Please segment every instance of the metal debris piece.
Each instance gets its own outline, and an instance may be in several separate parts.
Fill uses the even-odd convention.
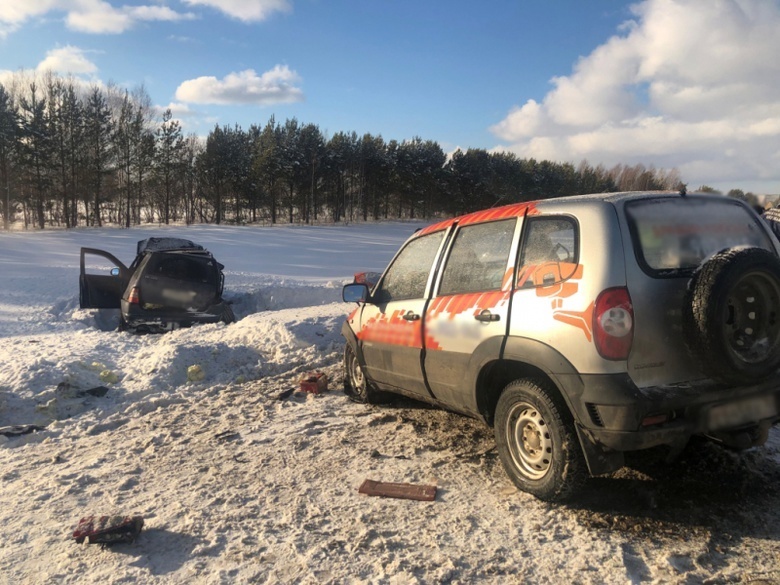
[[[104,386],[96,386],[98,387],[91,388],[84,391],[85,393],[95,397],[101,397],[105,396],[109,389]]]
[[[140,533],[145,521],[139,516],[90,516],[82,518],[72,536],[77,543],[98,544],[106,545],[120,543],[132,543]]]
[[[27,434],[37,431],[44,430],[44,427],[29,424],[27,425],[16,425],[4,427],[0,427],[0,434],[10,438]]]
[[[295,388],[291,388],[280,393],[276,398],[278,400],[283,400],[287,398],[292,395],[295,390]]]
[[[358,492],[371,496],[388,497],[400,499],[407,499],[423,501],[431,501],[435,500],[437,490],[437,486],[431,485],[419,485],[404,483],[394,483],[377,481],[366,479],[360,487]]]
[[[220,441],[229,441],[240,437],[240,433],[236,431],[230,430],[226,430],[215,435],[214,438]]]

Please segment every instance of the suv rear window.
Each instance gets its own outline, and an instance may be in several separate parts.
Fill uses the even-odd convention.
[[[153,274],[170,278],[191,282],[210,284],[217,284],[217,273],[214,267],[213,262],[189,257],[176,254],[178,255],[164,255],[159,257],[152,271]]]
[[[771,242],[759,219],[740,203],[731,199],[713,197],[686,197],[637,200],[626,204],[626,212],[638,261],[645,271],[654,276],[673,276],[680,272],[689,271],[697,267],[708,257],[726,248],[745,246],[754,246],[773,251]]]

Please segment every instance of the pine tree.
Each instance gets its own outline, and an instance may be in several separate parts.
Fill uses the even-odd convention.
[[[14,163],[14,157],[19,135],[19,121],[18,112],[14,101],[1,83],[0,85],[0,189],[2,189],[2,204],[4,229],[9,231],[12,212],[10,194],[11,174]]]
[[[87,100],[85,108],[86,152],[86,165],[91,189],[93,225],[102,226],[102,212],[101,208],[105,176],[111,171],[114,160],[114,151],[111,139],[113,134],[113,122],[111,112],[107,104],[106,96],[99,87],[94,87],[91,91]]]
[[[162,122],[156,133],[156,172],[163,188],[163,220],[165,224],[170,224],[172,201],[174,194],[174,185],[181,162],[181,153],[184,143],[180,124],[177,120],[173,119],[171,110],[167,109],[163,114]]]
[[[50,130],[50,120],[47,108],[47,100],[41,96],[36,83],[32,82],[29,87],[29,96],[22,97],[21,104],[21,162],[30,196],[22,199],[25,206],[25,226],[29,220],[28,210],[35,214],[35,222],[40,229],[44,229],[46,221],[45,210],[52,181],[53,155],[53,142]]]

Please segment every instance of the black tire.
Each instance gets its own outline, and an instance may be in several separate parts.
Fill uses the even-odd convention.
[[[223,311],[221,319],[222,323],[228,324],[235,323],[236,319],[231,306],[226,304]]]
[[[530,493],[543,501],[560,502],[569,499],[578,491],[588,477],[586,463],[576,433],[572,416],[559,394],[546,383],[528,379],[522,379],[510,383],[502,392],[496,408],[494,430],[499,456],[506,472],[515,485],[521,490]]]
[[[780,258],[763,248],[726,249],[713,256],[695,272],[688,286],[683,308],[683,329],[687,349],[704,374],[711,378],[728,384],[743,385],[759,382],[780,368]]]
[[[367,379],[360,364],[354,349],[350,343],[346,343],[344,354],[344,392],[352,401],[365,404],[373,404],[383,402],[384,393],[377,391]]]

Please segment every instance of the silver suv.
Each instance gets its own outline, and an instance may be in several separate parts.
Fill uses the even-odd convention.
[[[759,215],[740,201],[713,195],[648,192],[558,198],[494,208],[443,221],[418,231],[404,244],[375,285],[355,283],[344,286],[343,300],[359,304],[344,323],[346,390],[358,402],[374,402],[390,391],[480,418],[494,427],[499,456],[509,477],[521,489],[551,502],[571,498],[589,475],[607,474],[624,466],[624,452],[662,445],[681,451],[692,435],[705,435],[740,450],[765,443],[771,426],[779,420],[780,396],[780,245]]]

